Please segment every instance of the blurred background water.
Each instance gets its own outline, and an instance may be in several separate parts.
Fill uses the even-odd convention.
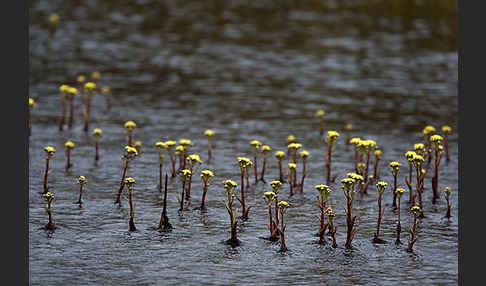
[[[378,285],[417,284],[454,285],[458,282],[457,205],[458,181],[457,136],[457,92],[458,70],[457,47],[457,1],[349,1],[149,1],[30,1],[30,63],[29,94],[37,103],[31,113],[32,131],[29,144],[29,270],[31,285],[149,285],[160,284],[195,285],[199,284]],[[406,245],[394,246],[396,214],[392,210],[390,188],[384,194],[385,212],[382,225],[382,238],[391,243],[384,245],[371,244],[377,217],[376,187],[370,186],[369,195],[358,198],[355,204],[358,230],[351,251],[344,248],[346,228],[340,180],[353,169],[353,155],[344,145],[346,122],[353,125],[352,135],[375,140],[383,153],[380,169],[381,178],[392,185],[389,161],[401,161],[400,186],[406,188],[403,178],[408,170],[403,154],[423,139],[421,132],[425,125],[453,127],[450,142],[451,161],[441,163],[439,188],[452,187],[452,220],[444,220],[446,205],[443,196],[435,206],[431,202],[431,173],[426,176],[424,195],[424,217],[413,254],[405,252]],[[278,253],[278,247],[258,238],[267,235],[267,210],[261,194],[271,189],[268,184],[251,185],[246,197],[252,207],[249,221],[239,224],[240,247],[233,249],[222,242],[229,237],[229,219],[223,204],[224,194],[221,181],[228,178],[240,182],[236,156],[252,157],[249,141],[256,139],[272,147],[266,176],[267,182],[278,177],[278,169],[272,152],[286,149],[286,137],[292,133],[310,153],[304,193],[288,198],[288,185],[284,185],[281,194],[292,205],[287,214],[287,254]],[[173,233],[162,234],[154,230],[160,217],[162,199],[157,190],[158,170],[155,141],[186,138],[193,140],[192,152],[199,154],[204,162],[200,169],[210,168],[215,174],[209,192],[208,213],[189,210],[178,216],[176,195],[182,187],[178,179],[169,182],[168,215],[174,227]],[[77,75],[89,76],[95,70],[102,74],[97,86],[111,86],[111,111],[106,111],[104,97],[97,94],[93,100],[90,128],[102,128],[101,162],[95,167],[93,139],[82,131],[82,106],[78,99],[74,128],[59,132],[57,123],[61,110],[60,84],[76,85]],[[326,130],[335,130],[341,133],[334,156],[333,171],[338,177],[331,187],[330,201],[336,213],[338,249],[317,245],[314,235],[318,227],[315,185],[325,183],[324,141],[319,132],[315,111],[325,109]],[[143,141],[142,152],[129,169],[129,175],[135,178],[136,232],[128,232],[128,205],[116,206],[113,202],[122,172],[121,156],[126,142],[123,125],[128,120],[136,121],[135,140]],[[52,145],[58,150],[51,162],[49,185],[56,198],[53,204],[53,214],[57,228],[53,233],[42,230],[47,218],[41,193],[45,160],[43,146]],[[83,208],[73,203],[77,198],[76,178],[85,175],[88,181]],[[72,155],[72,171],[65,172],[64,142],[69,139],[77,143]],[[208,127],[215,131],[213,161],[207,163],[205,131]],[[200,203],[201,183],[198,174],[193,181],[192,205]],[[402,217],[402,242],[406,242],[410,217],[405,211]],[[48,20],[50,13],[57,13],[60,18],[51,34]]]

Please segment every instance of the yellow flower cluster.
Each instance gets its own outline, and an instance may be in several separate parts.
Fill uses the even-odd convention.
[[[282,211],[289,207],[289,204],[285,201],[280,201],[278,204],[278,206],[280,210],[281,211]]]
[[[67,91],[70,95],[74,95],[78,94],[78,90],[76,88],[72,87],[70,87]]]
[[[358,137],[354,137],[352,138],[351,138],[349,142],[352,144],[356,145],[357,147],[358,145],[361,140],[362,139]]]
[[[277,151],[276,153],[275,151],[275,156],[279,162],[280,161],[285,157],[285,152],[281,151]]]
[[[142,142],[141,141],[137,141],[134,143],[134,147],[138,149],[141,148],[142,144]]]
[[[204,133],[205,136],[210,137],[214,136],[214,131],[210,129],[207,129]]]
[[[238,163],[241,169],[243,170],[252,165],[252,164],[251,160],[245,157],[238,157],[238,159],[237,157]]]
[[[83,185],[87,183],[87,181],[85,177],[86,176],[79,176],[78,180],[77,181],[78,184]]]
[[[93,136],[101,136],[102,134],[102,130],[98,128],[95,128],[92,133]]]
[[[443,139],[443,137],[439,135],[432,135],[430,138],[431,142],[436,143],[440,143]]]
[[[233,188],[237,187],[237,183],[231,180],[226,180],[224,181],[223,182],[224,188],[227,190],[229,190]]]
[[[110,92],[110,87],[106,86],[104,86],[101,90],[102,94],[104,95],[108,95]]]
[[[326,211],[327,214],[329,218],[333,218],[335,215],[335,214],[332,209],[331,207],[328,207]]]
[[[343,183],[343,188],[347,190],[350,190],[352,186],[356,183],[356,180],[355,180],[351,178],[346,178],[342,180],[341,181],[342,185]]]
[[[74,148],[75,147],[75,143],[74,143],[71,141],[67,141],[66,143],[65,141],[65,145],[64,143],[65,148],[69,150]]]
[[[291,135],[289,135],[286,140],[287,140],[287,144],[289,144],[295,142],[295,136]]]
[[[199,155],[195,154],[192,154],[187,157],[187,160],[191,162],[191,164],[199,163],[203,163],[202,162],[200,159]]]
[[[320,193],[321,197],[326,198],[327,198],[330,193],[331,193],[331,189],[326,185],[325,184],[315,185],[315,189]]]
[[[155,145],[158,151],[161,152],[162,152],[163,149],[167,148],[167,144],[164,142],[158,141],[160,142],[156,142]]]
[[[431,133],[436,131],[436,129],[432,126],[426,126],[423,130],[423,134],[427,136],[428,135],[432,134]]]
[[[136,127],[136,123],[135,122],[130,120],[130,121],[125,122],[124,126],[127,130],[131,131],[132,130]]]
[[[85,90],[86,88],[87,92],[91,93],[96,87],[96,84],[92,82],[87,82],[85,85]]]
[[[165,142],[166,145],[168,149],[171,149],[175,144],[176,146],[177,142],[172,140],[169,140]]]
[[[417,154],[416,153],[412,151],[409,151],[405,153],[405,156],[409,162],[413,162],[414,158]]]
[[[364,180],[363,176],[360,175],[355,173],[347,173],[347,177],[354,180],[354,181],[359,182]]]
[[[48,158],[52,157],[53,155],[56,151],[54,147],[48,146],[44,148],[44,152],[45,151]]]
[[[99,80],[101,77],[101,75],[99,71],[95,71],[91,74],[91,78],[95,81]]]
[[[181,170],[181,174],[183,177],[187,177],[193,174],[192,173],[189,169],[183,169],[185,170]]]
[[[296,164],[294,163],[288,163],[288,168],[291,170],[295,170],[296,168]]]
[[[348,132],[352,130],[352,124],[348,123],[345,125],[345,131],[347,131]]]
[[[450,134],[451,130],[451,127],[449,126],[442,126],[442,132],[446,135]]]
[[[321,109],[320,109],[316,111],[316,117],[321,118],[325,115],[325,111]]]
[[[28,105],[29,103],[29,108],[30,108],[34,107],[35,103],[35,100],[33,98],[29,98]]]
[[[276,196],[277,195],[273,192],[269,191],[268,192],[264,192],[264,197],[267,203],[270,204],[275,200]]]
[[[405,191],[405,189],[401,188],[397,188],[395,192],[400,198]]]
[[[410,210],[411,210],[411,211],[414,215],[418,215],[421,211],[420,207],[418,206],[412,206]]]
[[[201,170],[201,175],[200,175],[202,178],[207,180],[209,178],[214,176],[213,172],[209,170],[203,170],[202,172]]]
[[[257,140],[254,140],[250,142],[250,144],[253,148],[257,150],[262,144],[261,142]]]
[[[390,166],[392,170],[393,175],[396,176],[400,168],[401,164],[399,162],[393,161],[394,162],[390,162]]]
[[[129,155],[133,155],[137,156],[138,154],[138,153],[137,149],[130,146],[125,146],[125,150],[127,154],[127,155],[131,156]]]
[[[57,14],[53,13],[52,12],[49,16],[49,22],[52,24],[56,24],[59,20],[59,16]]]
[[[288,145],[288,149],[290,149],[296,151],[302,147],[302,144],[298,143],[291,143]]]
[[[79,75],[77,78],[77,82],[80,83],[84,83],[86,79],[84,75]]]
[[[339,138],[339,133],[335,131],[328,131],[328,135],[326,139],[326,141],[328,144],[332,144],[337,138],[338,136]]]
[[[125,184],[127,184],[130,189],[134,183],[135,185],[135,180],[131,177],[127,177],[125,180]]]
[[[70,88],[70,86],[64,84],[62,85],[61,85],[59,89],[64,96],[68,91]]]
[[[275,192],[277,193],[279,189],[282,185],[282,182],[275,180],[277,181],[271,181],[270,184],[274,191]]]
[[[264,153],[265,153],[272,150],[270,146],[266,145],[263,145],[261,149],[261,152]]]
[[[375,150],[375,155],[377,159],[381,159],[382,151],[380,150]]]
[[[358,144],[357,142],[357,147],[364,151],[368,151],[375,147],[376,146],[376,142],[373,140],[359,140]]]
[[[383,181],[379,181],[376,185],[379,191],[382,192],[384,191],[388,184],[387,183]]]
[[[416,143],[418,144],[414,144],[414,149],[416,152],[420,152],[424,150],[424,144],[420,143]]]
[[[180,139],[179,142],[179,144],[185,147],[190,146],[192,146],[192,144],[191,140],[187,139]]]
[[[51,203],[53,201],[54,197],[54,195],[50,192],[48,192],[43,195],[43,196],[48,203]]]
[[[309,156],[309,152],[305,150],[304,150],[300,152],[300,156],[304,159],[305,159]]]
[[[179,144],[176,148],[176,154],[181,154],[183,153],[185,149],[184,146],[180,145]]]

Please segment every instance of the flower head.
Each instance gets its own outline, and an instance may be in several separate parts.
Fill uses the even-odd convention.
[[[395,192],[399,198],[400,197],[401,197],[405,191],[405,189],[401,188],[397,188]]]
[[[87,92],[91,93],[96,87],[96,84],[92,82],[87,82],[85,85],[85,90],[86,88]]]
[[[413,162],[414,158],[417,154],[413,151],[409,151],[405,153],[405,156],[409,162]]]
[[[382,151],[380,150],[375,150],[375,155],[377,159],[381,159]]]
[[[201,172],[200,176],[207,185],[209,183],[209,179],[214,176],[213,172],[209,170],[205,170],[201,171]]]
[[[134,144],[134,146],[137,150],[142,147],[142,142],[140,141],[136,141]]]
[[[254,140],[250,142],[250,145],[256,150],[260,149],[259,148],[262,144],[261,142],[257,140]]]
[[[100,79],[101,75],[99,71],[96,71],[92,72],[91,76],[92,80],[96,81]]]
[[[29,103],[28,101],[29,107],[30,108],[34,107],[35,103],[35,100],[33,98],[29,98]]]
[[[451,193],[451,189],[449,187],[445,187],[445,191],[444,189],[446,199],[447,199],[449,198]]]
[[[352,124],[348,123],[345,125],[345,131],[347,131],[348,132],[352,130]]]
[[[165,144],[167,147],[167,149],[171,149],[173,146],[177,144],[177,142],[172,140],[169,140],[165,142]]]
[[[302,147],[302,144],[298,143],[291,143],[288,145],[288,149],[293,150],[295,152]]]
[[[214,131],[210,129],[207,129],[204,133],[205,136],[210,137],[214,136]]]
[[[96,137],[97,136],[101,136],[102,134],[102,130],[98,128],[95,128],[92,133],[92,135]]]
[[[410,209],[413,214],[416,215],[420,214],[421,210],[419,206],[412,206],[411,209]]]
[[[64,85],[61,85],[59,89],[63,95],[67,93],[70,87],[68,85],[62,84]]]
[[[158,151],[161,152],[162,152],[163,149],[167,148],[167,144],[164,142],[158,141],[160,142],[156,142],[155,145]]]
[[[266,152],[273,150],[269,147],[271,146],[265,145],[264,144],[261,148],[261,152],[265,154],[266,153],[268,153]]]
[[[387,183],[383,181],[379,181],[376,185],[379,192],[380,193],[382,193],[386,188],[388,184]]]
[[[187,139],[180,139],[179,142],[179,144],[185,147],[189,146],[193,145],[192,144],[191,140]]]
[[[321,109],[320,109],[316,111],[316,117],[321,118],[325,115],[325,111]]]
[[[287,140],[287,144],[289,144],[295,142],[295,136],[291,135],[289,135],[286,140]]]
[[[296,168],[296,164],[294,163],[288,163],[288,168],[291,170],[295,170]]]
[[[128,156],[133,156],[131,155],[137,156],[138,154],[138,153],[137,149],[130,146],[125,146],[125,150]]]
[[[275,156],[279,162],[280,161],[285,157],[285,152],[281,151],[277,151],[276,153],[275,151]]]
[[[237,187],[237,183],[231,180],[227,180],[223,181],[223,183],[224,187],[227,191],[232,189],[233,188]]]
[[[249,167],[252,162],[248,158],[244,157],[239,157],[237,158],[239,166],[242,171],[246,169],[248,167]]]
[[[364,180],[363,176],[360,175],[355,173],[347,173],[347,177],[354,180],[354,181],[359,183],[359,182]]]
[[[446,135],[450,134],[451,132],[451,127],[449,126],[442,126],[442,132]]]
[[[135,185],[135,181],[132,177],[128,177],[126,178],[124,183],[129,187],[127,188],[131,188],[133,185],[134,183]]]
[[[304,150],[300,152],[300,156],[304,159],[305,159],[309,156],[309,152],[305,150]]]
[[[183,176],[185,178],[186,178],[192,175],[192,173],[189,169],[185,169],[180,171],[182,177]]]
[[[429,125],[430,126],[426,126],[423,130],[424,131],[422,131],[425,136],[427,136],[431,134],[431,133],[436,131],[434,127]]]
[[[287,209],[289,206],[289,204],[285,201],[281,201],[278,203],[278,207],[280,211],[280,212],[284,212],[286,208]]]
[[[101,91],[104,96],[105,94],[105,96],[110,94],[110,88],[109,86],[105,86],[103,87],[102,87]]]
[[[332,219],[335,215],[335,213],[333,211],[331,207],[328,207],[326,211],[327,214],[330,219]]]
[[[176,148],[176,153],[179,154],[183,154],[183,153],[185,150],[184,146],[180,145],[179,144]]]
[[[273,189],[275,193],[278,193],[278,191],[282,185],[282,182],[281,182],[277,180],[275,181],[271,181],[270,184]]]
[[[44,150],[46,153],[47,158],[49,159],[53,156],[56,151],[54,147],[48,146],[44,148]]]
[[[355,137],[351,138],[349,142],[352,144],[356,145],[357,146],[361,140],[359,137]]]
[[[423,143],[418,143],[414,144],[414,150],[417,152],[422,152],[424,149],[425,148]]]
[[[81,84],[82,83],[84,83],[86,79],[84,75],[79,75],[77,78],[77,82]]]
[[[74,148],[75,147],[75,143],[74,143],[71,141],[66,141],[64,145],[67,150],[70,150]]]
[[[50,192],[49,191],[43,195],[44,199],[49,203],[51,203],[53,201],[54,197],[54,195]]]
[[[264,197],[267,203],[268,204],[270,205],[275,199],[276,198],[276,194],[273,192],[269,191],[264,193]]]
[[[195,154],[192,154],[187,157],[188,162],[189,160],[192,165],[193,165],[197,163],[202,163],[202,161],[200,159],[199,155]]]
[[[328,186],[324,184],[320,184],[315,186],[316,190],[318,191],[320,195],[324,200],[327,199],[327,198],[331,192],[331,190]]]
[[[326,139],[326,143],[331,144],[337,139],[338,136],[339,138],[339,133],[335,131],[328,131],[328,135]]]
[[[346,178],[342,180],[341,179],[341,184],[342,182],[343,186],[342,188],[348,191],[353,187],[356,182],[357,181],[351,178]]]
[[[439,150],[440,143],[443,141],[443,137],[439,135],[433,135],[430,137],[430,141],[434,144],[436,150]]]
[[[74,95],[78,94],[78,90],[76,88],[72,87],[70,87],[67,91],[70,95]]]
[[[418,167],[420,167],[424,161],[424,160],[423,156],[419,155],[415,155],[413,159],[414,164]]]
[[[130,131],[134,129],[136,127],[136,123],[135,122],[130,120],[130,121],[125,122],[124,125],[125,128]]]
[[[77,182],[78,184],[83,185],[87,183],[87,181],[85,177],[86,176],[79,176]]]
[[[49,16],[49,22],[54,25],[55,23],[56,25],[59,20],[59,16],[55,13],[51,13]]]

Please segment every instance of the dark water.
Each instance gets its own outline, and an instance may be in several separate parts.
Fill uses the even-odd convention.
[[[458,182],[457,137],[457,10],[455,1],[311,1],[167,1],[140,1],[118,2],[105,1],[32,1],[30,13],[30,95],[38,103],[31,113],[32,127],[29,150],[29,269],[31,285],[93,285],[216,284],[389,285],[414,284],[453,285],[458,283],[458,223],[457,202]],[[353,154],[345,149],[344,125],[353,124],[353,136],[375,140],[383,152],[381,179],[393,184],[388,162],[396,160],[402,163],[400,185],[408,169],[403,154],[422,140],[421,131],[425,125],[450,125],[453,131],[450,137],[451,162],[441,164],[439,188],[452,187],[452,220],[444,220],[446,205],[443,196],[437,205],[432,205],[431,174],[427,175],[424,193],[424,217],[413,253],[406,253],[406,246],[371,244],[377,216],[376,187],[370,187],[368,195],[355,201],[358,231],[351,251],[344,248],[346,228],[340,179],[353,169]],[[249,221],[240,224],[239,235],[242,245],[233,249],[222,242],[229,238],[229,218],[222,202],[225,196],[221,183],[225,178],[240,182],[236,156],[252,156],[249,141],[256,139],[272,147],[266,181],[279,177],[273,151],[286,149],[286,136],[292,133],[310,154],[304,193],[288,198],[288,184],[280,191],[292,206],[287,212],[286,240],[289,252],[281,255],[278,244],[272,245],[257,237],[267,236],[267,209],[261,195],[272,188],[267,184],[251,185],[246,199],[252,207]],[[186,138],[193,140],[192,151],[206,161],[206,139],[202,134],[208,127],[215,131],[213,161],[201,165],[215,172],[209,192],[208,213],[189,210],[178,216],[176,195],[182,187],[178,179],[169,182],[168,215],[174,227],[173,233],[162,234],[154,230],[160,217],[162,199],[157,190],[158,174],[155,141]],[[61,99],[58,89],[61,84],[74,84],[77,74],[87,75],[96,70],[101,72],[100,85],[109,85],[112,90],[112,110],[106,112],[102,95],[94,96],[90,128],[102,128],[101,162],[95,167],[93,139],[82,132],[82,117],[79,100],[74,129],[58,132],[57,125]],[[339,176],[331,188],[330,202],[336,213],[338,249],[317,245],[314,235],[318,227],[315,185],[325,183],[324,146],[314,114],[319,107],[325,109],[326,129],[341,132],[334,158],[333,172]],[[135,232],[128,232],[128,205],[123,201],[121,208],[113,204],[122,171],[121,157],[125,141],[123,123],[128,120],[136,121],[135,139],[143,142],[142,153],[132,164],[128,174],[135,179]],[[47,217],[41,192],[45,160],[43,147],[53,145],[58,150],[51,161],[49,185],[55,196],[53,215],[57,228],[53,233],[43,230]],[[394,241],[396,216],[391,209],[391,193],[388,188],[384,195],[385,210],[381,232],[383,240]],[[77,144],[71,155],[74,165],[70,172],[65,172],[64,142],[69,139]],[[83,208],[76,206],[79,174],[86,176],[88,183]],[[57,12],[61,19],[53,36],[49,37],[47,19],[50,12]],[[192,205],[200,204],[201,182],[197,174],[192,186]],[[402,242],[406,243],[410,217],[405,210],[402,217]]]

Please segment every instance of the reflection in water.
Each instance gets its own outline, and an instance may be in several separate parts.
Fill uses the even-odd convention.
[[[341,285],[425,283],[430,284],[457,284],[457,196],[458,190],[457,137],[457,1],[222,1],[158,1],[142,0],[123,2],[78,0],[74,1],[31,1],[29,96],[36,100],[36,107],[31,111],[32,129],[29,145],[29,267],[32,285],[69,284],[91,285],[109,282],[120,284],[296,284],[337,284]],[[425,218],[420,227],[420,236],[411,255],[393,244],[376,247],[370,243],[376,226],[376,189],[370,186],[369,195],[357,198],[355,206],[358,229],[351,251],[343,247],[346,236],[345,215],[340,204],[344,201],[339,181],[353,168],[353,153],[345,150],[344,136],[338,139],[333,159],[333,173],[338,175],[329,199],[336,215],[338,249],[316,245],[317,210],[314,186],[325,180],[324,145],[314,111],[325,109],[325,129],[344,133],[346,123],[353,124],[352,136],[375,140],[383,152],[381,178],[390,183],[393,179],[388,166],[390,161],[402,162],[399,187],[406,187],[402,178],[407,171],[404,153],[422,140],[421,131],[425,125],[450,125],[453,131],[450,136],[451,162],[441,164],[439,190],[450,185],[453,216],[450,221],[444,220],[445,204],[443,199],[434,207],[431,202],[431,176],[426,177],[424,195]],[[242,246],[234,249],[223,243],[229,236],[229,223],[223,203],[224,191],[220,183],[225,179],[239,180],[236,156],[252,156],[249,142],[256,139],[276,150],[286,151],[286,137],[292,133],[310,154],[304,194],[288,198],[288,185],[282,186],[282,198],[288,201],[286,240],[290,253],[278,253],[279,246],[258,238],[267,234],[267,209],[261,194],[271,186],[250,184],[246,202],[252,207],[249,221],[238,224]],[[173,232],[165,234],[154,231],[160,219],[162,197],[157,190],[158,166],[154,142],[187,138],[193,141],[192,152],[199,154],[204,163],[199,170],[210,169],[216,174],[208,191],[207,213],[189,209],[179,216],[177,196],[181,189],[179,177],[168,181],[168,216],[174,227]],[[100,161],[94,166],[93,138],[82,131],[82,103],[77,99],[74,126],[60,133],[57,128],[61,99],[58,89],[61,84],[76,85],[76,77],[81,74],[88,76],[94,71],[101,71],[100,86],[110,85],[112,107],[107,113],[103,96],[93,97],[90,126],[104,130],[100,145]],[[128,233],[128,206],[117,207],[113,202],[122,170],[121,157],[126,140],[123,125],[128,119],[137,122],[134,138],[143,142],[142,155],[135,159],[128,172],[137,182],[135,200],[137,233]],[[59,151],[53,158],[49,183],[56,197],[52,207],[57,230],[48,234],[39,230],[46,218],[42,196],[43,146],[51,145],[61,151],[66,140],[76,142],[72,153],[73,167],[69,173],[64,172],[65,155]],[[384,191],[385,212],[380,235],[387,241],[394,241],[396,217],[388,204],[393,194]],[[82,174],[89,180],[82,210],[72,203],[76,198],[75,179]],[[202,134],[207,128],[214,130],[212,161],[206,164],[207,140]],[[198,172],[193,179],[193,207],[200,204],[201,184]],[[278,169],[272,153],[265,176],[267,181],[279,177]],[[51,12],[58,13],[60,19],[51,37],[46,19]],[[404,214],[402,218],[402,240],[405,244],[411,217]]]

